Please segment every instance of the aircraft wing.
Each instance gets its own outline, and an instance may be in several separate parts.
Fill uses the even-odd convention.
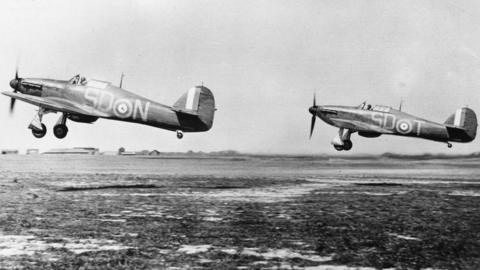
[[[108,115],[101,112],[81,108],[81,106],[72,102],[68,100],[59,98],[51,97],[42,97],[27,95],[19,93],[7,92],[3,92],[1,93],[12,98],[20,100],[31,104],[37,106],[53,111],[63,112],[67,113],[85,115],[97,117],[108,117]]]
[[[334,121],[339,123],[337,124],[341,125],[341,127],[354,131],[372,132],[386,134],[393,133],[392,131],[385,129],[379,127],[374,125],[370,125],[361,121],[352,120],[340,119],[336,119]]]

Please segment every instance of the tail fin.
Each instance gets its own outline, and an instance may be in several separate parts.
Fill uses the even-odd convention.
[[[179,114],[179,120],[190,129],[184,131],[207,131],[212,127],[213,123],[215,108],[215,102],[213,94],[209,89],[203,86],[197,86],[190,89],[173,105],[173,109]]]
[[[465,107],[459,109],[446,120],[444,124],[447,125],[447,129],[451,141],[465,142],[469,142],[474,140],[476,136],[477,126],[477,118],[475,113],[472,109]]]

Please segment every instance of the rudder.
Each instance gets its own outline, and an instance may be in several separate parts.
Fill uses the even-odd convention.
[[[215,102],[213,94],[209,89],[203,86],[197,86],[190,89],[183,95],[177,101],[173,106],[173,109],[177,112],[184,115],[181,119],[188,120],[189,124],[187,125],[191,126],[192,131],[207,131],[212,127],[213,123],[215,108]],[[197,121],[192,121],[193,119],[197,119]]]
[[[475,140],[477,129],[477,118],[475,113],[472,109],[465,107],[459,109],[446,120],[444,124],[448,126],[449,133],[453,138],[463,142],[467,142]],[[461,129],[464,132],[460,132]]]

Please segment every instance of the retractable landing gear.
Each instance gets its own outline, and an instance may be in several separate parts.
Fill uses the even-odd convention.
[[[61,125],[56,125],[53,127],[53,131],[55,136],[56,137],[60,139],[61,139],[65,138],[68,132],[68,127],[66,125],[60,124]]]
[[[183,134],[181,130],[177,130],[176,133],[177,133],[177,137],[178,139],[182,139],[183,138]]]
[[[452,148],[452,144],[448,142],[447,141],[447,146],[448,148]]]
[[[340,151],[344,150],[342,145],[334,145],[335,150]]]
[[[332,141],[333,147],[334,145],[335,150],[340,151],[344,150],[348,151],[352,149],[353,145],[352,141],[350,139],[351,131],[347,129],[347,130],[342,129],[344,128],[340,128],[338,134]]]
[[[343,150],[347,151],[351,150],[351,149],[353,146],[353,144],[351,140],[348,140],[344,141],[344,143]]]
[[[33,136],[37,138],[41,138],[45,136],[47,132],[47,130],[46,126],[42,123],[41,124],[41,129],[36,130],[38,129],[36,129],[32,128],[32,132]]]
[[[337,144],[333,144],[333,145],[335,149],[335,150],[340,151],[344,150],[347,151],[351,150],[353,146],[353,143],[349,140],[345,140],[347,141],[343,141],[343,145]]]
[[[54,136],[60,139],[61,139],[65,138],[68,133],[68,128],[66,125],[67,114],[64,113],[58,120],[56,124],[53,128]]]
[[[37,138],[41,138],[45,136],[47,132],[46,126],[41,122],[42,120],[43,114],[47,113],[46,112],[44,109],[40,108],[34,118],[29,125],[29,127],[28,128],[32,130],[32,132],[33,136]]]

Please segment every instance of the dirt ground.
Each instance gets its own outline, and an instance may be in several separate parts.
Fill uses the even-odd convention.
[[[480,269],[480,168],[480,160],[456,161],[351,161],[280,158],[166,159],[145,159],[130,157],[37,157],[1,157],[0,179],[0,269],[166,269],[204,268],[223,269],[441,269]]]

